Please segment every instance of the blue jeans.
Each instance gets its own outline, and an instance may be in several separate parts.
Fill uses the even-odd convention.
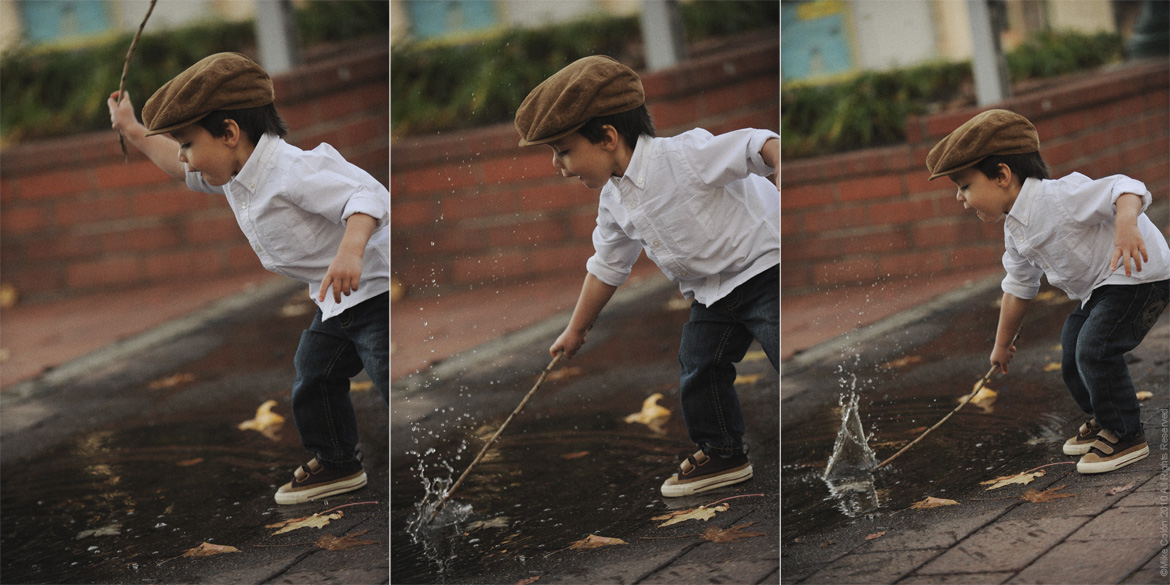
[[[1107,285],[1094,290],[1089,302],[1083,307],[1079,305],[1066,319],[1062,333],[1062,376],[1074,400],[1085,413],[1095,418],[1101,427],[1110,431],[1124,441],[1143,432],[1139,406],[1124,354],[1136,348],[1150,330],[1170,299],[1170,280],[1136,285]]]
[[[309,329],[303,332],[294,360],[297,374],[291,393],[292,410],[295,423],[303,444],[327,468],[350,468],[356,464],[356,447],[359,440],[357,419],[350,398],[350,379],[365,369],[384,401],[388,406],[389,372],[389,294],[385,293],[361,303],[322,323],[322,312],[318,311]]]
[[[696,302],[692,302],[690,318],[683,328],[679,357],[681,368],[680,388],[683,416],[690,437],[706,454],[729,456],[743,451],[744,420],[734,385],[736,374],[735,364],[741,360],[754,339],[759,341],[771,363],[778,371],[779,325],[779,267],[775,266],[739,286],[728,295],[708,307]]]

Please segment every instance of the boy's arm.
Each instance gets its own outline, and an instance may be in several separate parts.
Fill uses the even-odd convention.
[[[1120,266],[1124,266],[1126,276],[1131,276],[1131,259],[1137,272],[1142,272],[1142,261],[1148,261],[1148,255],[1146,247],[1138,226],[1138,217],[1141,212],[1143,201],[1140,195],[1132,193],[1124,193],[1117,199],[1116,205],[1114,249],[1110,266],[1111,271],[1117,270]]]
[[[568,325],[549,349],[550,355],[554,356],[563,352],[566,359],[573,357],[584,343],[587,332],[591,329],[601,311],[616,291],[617,287],[605,283],[589,272],[586,277],[578,300]]]
[[[1031,302],[1008,293],[1004,293],[1001,304],[1001,308],[994,347],[990,357],[991,364],[1000,366],[1001,373],[1008,373],[1008,365],[1013,358],[1016,349],[1013,343],[1015,336],[1019,331],[1023,319]]]
[[[780,161],[780,155],[779,140],[770,137],[764,144],[760,151],[761,156],[764,162],[775,169],[774,175],[776,184],[778,191],[780,188],[780,171],[779,167]]]
[[[337,252],[321,284],[318,301],[324,301],[328,290],[332,285],[334,301],[340,303],[342,294],[348,296],[353,291],[357,291],[362,271],[364,250],[377,225],[377,221],[374,217],[361,213],[355,213],[346,220],[345,231]]]
[[[120,132],[125,139],[142,152],[163,171],[174,179],[183,180],[187,174],[185,166],[178,158],[179,145],[169,137],[162,134],[146,137],[147,128],[137,121],[131,101],[127,92],[123,100],[118,100],[118,92],[113,92],[107,101],[113,128]]]

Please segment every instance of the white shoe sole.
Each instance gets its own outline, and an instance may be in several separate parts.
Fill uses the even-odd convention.
[[[753,474],[753,470],[750,464],[743,469],[730,473],[692,482],[677,484],[669,483],[670,479],[660,487],[660,491],[663,497],[678,497],[687,496],[738,483],[751,478]],[[671,479],[677,476],[672,475]]]
[[[1092,441],[1080,444],[1071,443],[1072,438],[1063,445],[1063,452],[1065,455],[1076,456],[1081,456],[1088,453],[1092,444]]]
[[[276,504],[285,505],[299,504],[355,490],[365,486],[367,482],[367,474],[363,471],[360,475],[346,480],[296,491],[285,491],[291,487],[291,482],[281,487],[275,494]]]
[[[1112,471],[1146,458],[1149,454],[1149,450],[1148,445],[1141,449],[1118,457],[1114,459],[1104,461],[1090,462],[1078,461],[1076,468],[1079,473],[1086,474],[1102,473]]]

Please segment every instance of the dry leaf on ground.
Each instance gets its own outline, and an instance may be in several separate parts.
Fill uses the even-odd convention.
[[[590,451],[577,451],[579,452],[568,453],[562,454],[560,457],[565,460],[574,460],[582,458],[589,455]]]
[[[986,386],[984,386],[970,399],[969,404],[981,408],[984,414],[992,413],[993,409],[992,406],[995,402],[997,398],[997,392]],[[965,397],[959,397],[958,401],[961,402]],[[978,386],[978,381],[974,386]]]
[[[1116,487],[1110,489],[1105,493],[1108,495],[1116,495],[1127,491],[1133,488],[1135,484],[1131,481],[1125,485]]]
[[[540,579],[539,575],[531,577],[518,581],[516,585],[530,585]]]
[[[669,520],[658,527],[663,527],[679,523],[688,520],[707,520],[713,517],[716,513],[726,511],[729,507],[727,503],[709,508],[701,505],[697,508],[685,510],[677,510],[664,515],[656,516],[651,519],[656,520]]]
[[[373,381],[368,380],[363,381],[351,381],[350,387],[350,391],[353,392],[368,391],[374,387]]]
[[[922,501],[917,502],[910,506],[912,509],[930,509],[943,506],[955,505],[959,505],[957,501],[952,500],[932,497],[928,497]]]
[[[205,460],[202,458],[190,458],[192,459],[187,459],[176,462],[176,465],[182,467],[188,467],[196,465],[203,462]]]
[[[880,537],[887,533],[885,532],[887,531],[881,531],[876,533],[870,534],[866,536],[865,540],[869,541]]]
[[[1023,472],[1018,474],[998,477],[987,481],[980,482],[980,485],[991,485],[984,491],[988,491],[1013,484],[1020,484],[1022,485],[1030,483],[1035,479],[1044,475],[1046,471],[1040,470],[1031,473]]]
[[[662,427],[669,419],[671,414],[670,410],[658,405],[657,402],[664,397],[661,393],[654,393],[644,400],[641,411],[627,416],[624,420],[627,423],[637,423],[647,425],[655,434],[664,434],[666,430]]]
[[[716,526],[709,527],[702,533],[702,538],[710,542],[724,543],[731,542],[762,536],[765,533],[757,532],[749,532],[742,530],[756,523],[754,522],[748,522],[748,523],[737,525],[727,529],[722,529]]]
[[[1061,363],[1057,362],[1051,362],[1046,364],[1042,371],[1046,372],[1059,371],[1063,368],[1062,367]]]
[[[200,558],[227,553],[237,553],[242,552],[238,549],[231,546],[211,544],[204,541],[198,546],[188,550],[181,555],[184,557]]]
[[[180,373],[165,377],[151,382],[148,386],[148,389],[155,390],[174,387],[184,383],[190,382],[196,380],[196,375],[189,373]]]
[[[1154,397],[1153,392],[1149,391],[1139,391],[1136,393],[1136,397],[1139,401],[1143,401]]]
[[[267,528],[282,528],[272,534],[275,535],[289,532],[297,529],[310,527],[319,529],[327,525],[333,520],[340,519],[344,514],[340,511],[334,513],[325,515],[314,514],[310,516],[291,519],[271,524],[264,526]]]
[[[763,378],[763,374],[741,374],[736,377],[734,381],[735,385],[739,386],[751,384],[756,382]]]
[[[319,548],[331,551],[347,550],[356,547],[374,544],[378,544],[380,541],[358,539],[357,537],[365,534],[369,530],[364,530],[350,535],[346,535],[339,537],[335,537],[329,534],[323,534],[315,543]]]
[[[765,360],[767,356],[765,352],[761,350],[754,350],[746,353],[744,357],[739,363],[747,363]]]
[[[905,356],[905,357],[897,359],[884,363],[881,367],[888,369],[893,369],[905,367],[905,366],[923,361],[922,356]]]
[[[598,548],[606,546],[629,544],[620,539],[616,538],[604,537],[591,534],[584,539],[575,542],[567,548],[582,550]]]
[[[1034,503],[1043,503],[1062,498],[1074,497],[1074,494],[1058,494],[1057,491],[1063,489],[1066,485],[1062,485],[1041,491],[1030,489],[1022,495],[1022,499]]]
[[[553,371],[548,374],[545,379],[547,381],[561,380],[579,376],[584,372],[580,367],[563,367]]]
[[[243,422],[238,425],[238,430],[254,430],[259,432],[266,437],[274,441],[280,438],[278,434],[282,427],[285,420],[284,417],[271,411],[277,404],[275,400],[268,400],[259,407],[254,418]]]

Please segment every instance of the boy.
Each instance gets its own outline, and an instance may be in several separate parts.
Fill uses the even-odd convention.
[[[986,223],[1005,221],[1004,292],[991,362],[1005,374],[1016,349],[1011,343],[1032,300],[1039,290],[1041,274],[1079,303],[1065,321],[1062,336],[1062,377],[1075,402],[1091,418],[1063,445],[1064,454],[1081,456],[1076,469],[1085,474],[1113,471],[1148,456],[1136,393],[1123,354],[1138,346],[1167,304],[1170,293],[1170,246],[1144,212],[1152,198],[1143,183],[1120,174],[1093,181],[1079,172],[1052,181],[1040,155],[1038,134],[1027,118],[1006,110],[989,110],[972,118],[939,142],[929,153],[926,161],[931,180],[945,175],[958,186],[957,199]]]
[[[692,302],[690,321],[683,328],[679,358],[682,368],[680,390],[684,420],[691,438],[699,447],[660,488],[664,497],[685,496],[748,480],[753,475],[744,440],[744,422],[733,383],[736,376],[734,363],[740,361],[754,338],[760,342],[773,366],[778,368],[779,261],[778,182],[779,143],[776,133],[748,128],[717,136],[699,128],[672,138],[657,138],[645,105],[642,84],[635,72],[607,56],[588,56],[569,65],[533,89],[515,114],[522,146],[546,144],[553,148],[553,165],[564,177],[578,177],[589,189],[601,189],[597,225],[592,236],[596,253],[587,261],[587,275],[568,326],[549,349],[570,359],[584,345],[586,334],[618,286],[625,282],[637,257],[643,250]],[[776,172],[776,186],[763,177]]]
[[[107,100],[113,126],[172,178],[184,179],[191,190],[224,195],[242,229],[265,268],[306,283],[318,309],[310,328],[303,333],[294,360],[297,373],[291,395],[293,417],[303,443],[316,457],[295,471],[293,480],[279,488],[274,497],[278,504],[295,504],[360,489],[367,481],[360,459],[356,418],[349,396],[350,379],[364,368],[388,404],[388,289],[388,191],[368,173],[351,164],[326,143],[306,152],[282,140],[288,129],[275,110],[272,80],[262,68],[242,54],[220,53],[206,57],[160,88],[143,106],[144,125],[137,122],[131,101],[115,92]]]

